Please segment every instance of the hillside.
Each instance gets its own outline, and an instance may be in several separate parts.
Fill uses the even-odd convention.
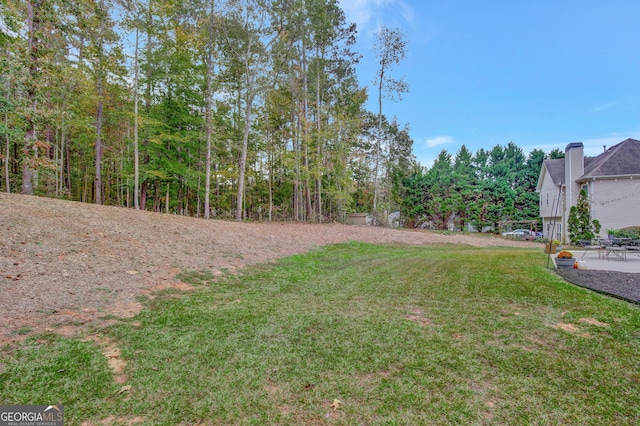
[[[89,325],[99,326],[111,324],[115,318],[132,317],[142,308],[137,298],[141,295],[151,296],[155,291],[171,287],[187,289],[175,276],[182,271],[207,271],[214,275],[235,271],[247,265],[271,261],[286,256],[307,251],[317,246],[355,240],[376,243],[399,243],[420,245],[450,243],[478,246],[499,245],[532,246],[533,243],[509,241],[495,237],[463,235],[443,235],[438,233],[330,224],[316,225],[300,223],[243,223],[193,218],[14,194],[0,193],[0,227],[2,234],[0,241],[0,343],[16,340],[37,332],[50,331],[72,336]]]

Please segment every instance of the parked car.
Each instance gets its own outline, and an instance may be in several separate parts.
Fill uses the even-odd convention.
[[[503,233],[502,234],[503,237],[516,239],[533,240],[538,238],[536,232],[526,229],[517,229],[512,231]]]

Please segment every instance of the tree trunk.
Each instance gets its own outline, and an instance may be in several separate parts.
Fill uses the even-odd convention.
[[[68,143],[66,146],[66,186],[68,194],[71,195],[72,191],[71,172],[71,171],[70,148]]]
[[[139,194],[139,146],[138,142],[139,126],[139,97],[138,92],[139,68],[138,64],[139,48],[139,32],[136,27],[135,42],[134,71],[134,208],[139,211],[140,207]]]
[[[22,179],[22,194],[33,195],[33,181],[36,171],[33,167],[33,163],[35,162],[35,153],[37,150],[35,143],[36,138],[35,133],[35,129],[32,122],[27,126],[31,127],[25,134],[25,141],[24,160]],[[30,151],[34,151],[33,158],[31,158]]]
[[[304,151],[304,165],[306,174],[304,183],[305,205],[306,209],[305,216],[305,220],[309,220],[312,213],[311,196],[309,178],[310,169],[309,164],[309,156],[308,147],[309,141],[308,116],[308,93],[307,58],[305,45],[303,40],[302,53],[303,93],[303,115],[302,119]]]
[[[293,134],[293,148],[295,156],[295,176],[293,192],[293,212],[294,220],[299,221],[301,220],[300,210],[300,183],[301,179],[300,166],[300,121],[297,113],[295,91],[293,81],[291,84],[292,88],[291,93],[291,121],[294,127]]]
[[[102,180],[101,176],[102,154],[102,141],[101,136],[102,130],[103,98],[102,77],[99,73],[98,78],[98,95],[99,99],[97,108],[96,125],[95,159],[95,204],[102,204]]]
[[[378,104],[379,108],[378,121],[377,137],[375,153],[375,163],[373,180],[374,186],[373,211],[372,214],[372,223],[374,226],[378,225],[378,215],[377,211],[378,193],[378,179],[380,156],[382,133],[382,92],[384,72],[384,67],[380,72],[380,78],[378,88]]]
[[[141,186],[140,195],[140,209],[142,210],[146,210],[147,190],[148,185],[147,182],[143,182]]]
[[[64,126],[64,115],[61,121],[60,150],[59,149],[60,155],[59,162],[60,166],[58,179],[58,183],[56,187],[57,195],[58,197],[62,196],[63,192],[64,164],[65,137]]]
[[[308,175],[310,166],[309,165],[309,161],[308,146],[305,146],[304,161],[304,165],[307,173],[307,177],[305,179],[304,185],[305,207],[305,220],[309,220],[312,213],[311,193],[310,188],[310,184]]]
[[[30,60],[29,67],[29,74],[30,80],[27,87],[28,105],[29,112],[26,119],[23,167],[21,193],[29,195],[33,195],[33,178],[36,172],[34,168],[35,164],[35,156],[37,152],[35,118],[37,111],[36,89],[39,76],[38,61],[39,42],[36,33],[40,29],[39,8],[41,3],[37,2],[27,1],[27,12],[29,41],[28,39]]]
[[[320,85],[320,77],[322,74],[322,70],[320,65],[318,65],[318,70],[316,78],[316,129],[317,133],[316,162],[316,195],[317,199],[316,212],[316,221],[322,222],[322,172],[321,161],[322,151],[321,118],[321,108]],[[320,55],[318,49],[318,57]]]
[[[239,172],[237,193],[236,216],[237,221],[243,221],[243,206],[245,181],[245,174],[249,135],[251,124],[252,107],[254,96],[254,89],[255,79],[251,77],[251,83],[246,90],[248,90],[247,99],[245,107],[245,122],[241,155],[239,167]]]
[[[166,192],[165,205],[165,213],[168,214],[169,214],[169,208],[170,202],[169,204],[170,190],[170,184],[171,183],[167,182]]]
[[[151,58],[152,54],[152,40],[151,29],[153,25],[152,12],[152,6],[153,2],[149,0],[148,4],[146,30],[147,32],[147,42],[145,47],[146,49],[147,58]],[[149,116],[151,109],[151,93],[152,79],[153,75],[151,66],[148,66],[146,70],[145,101],[145,113]],[[149,183],[145,179],[140,185],[140,210],[146,210]],[[143,140],[143,148],[147,148],[149,144],[148,132],[145,132],[145,136]],[[149,155],[147,151],[144,151],[143,164],[148,164],[150,160]]]
[[[196,217],[200,217],[201,199],[200,200],[201,186],[201,178],[199,174],[198,177],[198,181],[197,190],[196,195],[197,193],[196,200]]]
[[[274,170],[273,163],[274,155],[271,148],[270,150],[269,148],[268,153],[268,163],[269,167],[268,186],[269,205],[268,216],[268,221],[270,222],[272,221],[273,203],[273,176]]]
[[[204,216],[207,220],[210,216],[210,196],[211,176],[211,172],[212,154],[211,156],[212,145],[211,141],[212,137],[212,68],[213,64],[212,51],[212,47],[210,46],[207,53],[207,77],[206,122],[206,162],[205,185]]]
[[[5,124],[6,134],[5,132],[6,145],[4,163],[5,188],[7,194],[11,192],[10,186],[10,182],[9,178],[10,178],[9,170],[10,148],[10,140],[8,130],[8,112],[5,112]]]
[[[160,181],[156,179],[154,182],[154,196],[153,211],[159,213],[161,212],[162,205],[161,200],[160,185]]]

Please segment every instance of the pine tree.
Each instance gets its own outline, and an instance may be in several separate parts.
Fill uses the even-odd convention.
[[[598,220],[591,220],[590,207],[586,191],[582,189],[579,195],[578,200],[576,205],[570,208],[568,223],[569,237],[572,244],[578,244],[582,240],[592,240],[600,231],[601,226]]]

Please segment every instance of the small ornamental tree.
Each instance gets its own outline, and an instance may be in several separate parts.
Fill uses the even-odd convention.
[[[591,221],[590,206],[587,197],[586,191],[582,189],[579,195],[578,200],[576,205],[571,207],[569,212],[568,225],[569,236],[571,244],[578,244],[582,240],[591,240],[600,232],[601,226],[599,221],[595,219]]]

